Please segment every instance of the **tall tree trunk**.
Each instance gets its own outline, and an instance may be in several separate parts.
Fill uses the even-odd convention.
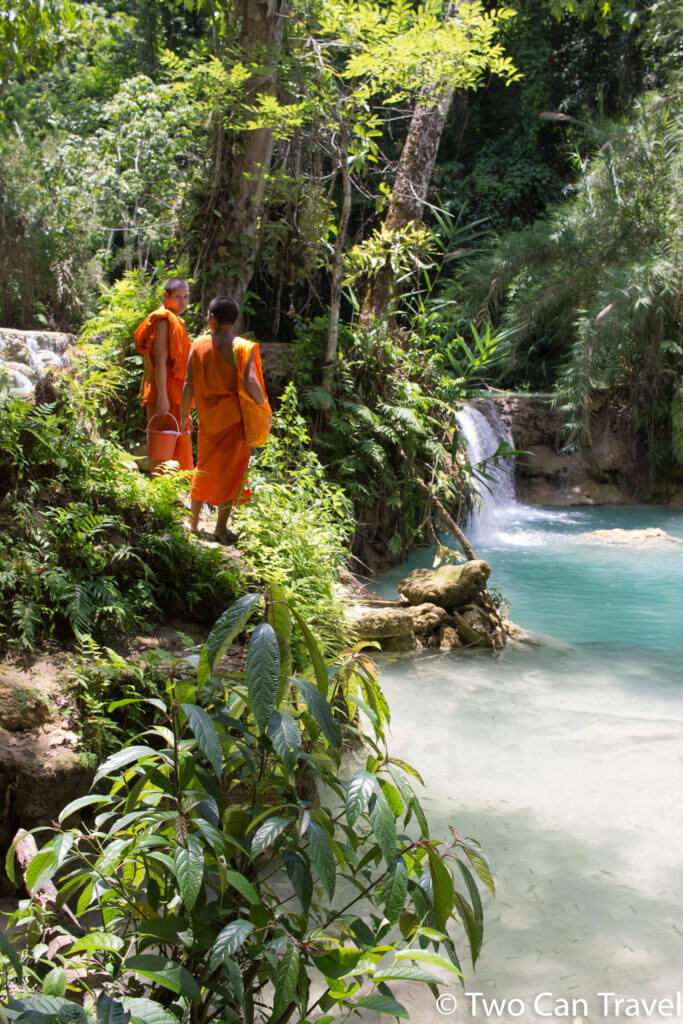
[[[385,220],[385,228],[390,231],[396,231],[406,227],[411,222],[419,222],[430,185],[445,121],[451,104],[454,88],[450,86],[424,88],[413,113],[407,137],[398,164],[391,199]],[[374,317],[382,316],[388,309],[394,294],[395,285],[391,268],[386,265],[375,277],[368,286],[361,308],[361,320],[367,323]],[[450,21],[457,9],[457,3],[450,3],[445,18]]]
[[[216,130],[214,182],[201,216],[202,238],[194,270],[195,277],[201,281],[202,301],[208,292],[230,294],[240,303],[251,280],[255,258],[255,237],[273,150],[273,135],[269,128],[232,133],[221,123]],[[243,98],[246,103],[256,103],[259,96],[276,94],[278,61],[282,49],[287,0],[242,0],[239,46],[245,65],[258,64],[258,70],[243,86]]]
[[[351,183],[348,164],[349,126],[345,123],[341,129],[338,149],[339,157],[339,166],[342,182],[342,205],[333,254],[330,305],[330,312],[328,336],[322,375],[322,382],[326,390],[331,390],[337,355],[343,267],[342,259],[344,243],[351,209]]]

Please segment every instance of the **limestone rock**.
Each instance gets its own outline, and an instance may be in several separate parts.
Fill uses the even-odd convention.
[[[450,651],[462,648],[463,644],[455,628],[449,625],[445,625],[440,628],[438,636],[439,640],[439,646],[442,651]]]
[[[629,530],[620,528],[610,529],[603,529],[580,534],[579,538],[586,541],[598,543],[625,545],[638,545],[656,543],[682,544],[682,540],[667,533],[662,528],[650,528]]]
[[[359,639],[374,640],[381,641],[382,648],[388,650],[409,650],[414,649],[416,642],[413,620],[405,608],[393,603],[384,605],[375,603],[371,605],[350,605],[347,609],[347,615],[350,623]]]
[[[406,610],[413,621],[414,629],[415,633],[419,636],[424,636],[436,631],[448,618],[448,614],[445,609],[429,602],[423,604],[407,606]]]
[[[484,560],[473,560],[459,566],[445,565],[433,570],[425,569],[416,569],[398,584],[398,591],[413,605],[428,603],[435,604],[449,611],[465,604],[484,588],[491,571],[490,567]]]

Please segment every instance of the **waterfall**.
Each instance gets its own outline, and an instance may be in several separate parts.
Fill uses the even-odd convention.
[[[456,414],[461,436],[465,442],[467,459],[475,472],[473,482],[478,498],[478,506],[471,515],[467,528],[474,536],[485,534],[499,527],[499,515],[502,510],[516,507],[514,479],[514,462],[511,456],[493,457],[504,443],[511,448],[515,447],[509,430],[503,424],[495,401],[488,399],[479,399],[465,407]]]

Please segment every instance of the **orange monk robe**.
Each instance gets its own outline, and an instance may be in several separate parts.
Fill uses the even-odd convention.
[[[180,421],[182,393],[191,343],[183,322],[171,310],[161,307],[146,317],[135,332],[135,343],[138,352],[145,356],[146,373],[143,383],[142,401],[146,408],[148,423],[152,419],[158,396],[156,383],[154,343],[157,323],[163,319],[167,319],[169,336],[169,354],[167,364],[167,392],[170,405],[170,415],[174,417],[182,431]],[[181,470],[193,470],[193,463],[191,436],[180,433],[172,459],[178,462]],[[169,419],[155,421],[155,429],[168,429],[171,425]],[[156,461],[152,467],[153,474],[162,463]]]
[[[245,440],[238,395],[238,371],[229,365],[214,345],[211,334],[196,338],[191,350],[192,382],[199,423],[197,446],[197,462],[191,488],[191,498],[215,505],[238,500],[245,502],[251,498],[245,479],[251,451]]]

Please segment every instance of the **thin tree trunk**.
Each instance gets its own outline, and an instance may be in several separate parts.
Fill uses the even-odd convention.
[[[230,294],[240,303],[252,277],[255,258],[255,237],[273,151],[273,134],[268,128],[239,132],[226,147],[222,138],[224,127],[218,127],[216,144],[217,180],[203,219],[203,235],[196,265],[197,276],[206,278],[208,273],[212,293]],[[258,70],[245,84],[242,97],[247,104],[255,104],[260,96],[276,95],[278,59],[283,45],[283,33],[288,0],[242,0],[242,14],[239,44],[245,64],[258,64]],[[202,294],[207,286],[206,280],[202,286]]]
[[[412,222],[418,223],[422,218],[423,209],[432,177],[442,133],[454,92],[453,86],[435,87],[424,87],[413,113],[407,137],[398,164],[391,199],[385,220],[385,229],[394,232],[402,229]],[[368,324],[373,317],[379,317],[386,313],[394,296],[395,284],[391,267],[385,266],[369,284],[362,304],[361,319]],[[450,3],[445,16],[446,22],[453,17],[457,8],[457,3]]]
[[[339,167],[341,172],[343,197],[333,256],[332,269],[329,328],[322,379],[323,387],[329,391],[332,386],[337,355],[343,268],[342,260],[344,244],[351,208],[351,186],[348,163],[349,126],[345,123],[341,130],[338,150],[339,154]]]

